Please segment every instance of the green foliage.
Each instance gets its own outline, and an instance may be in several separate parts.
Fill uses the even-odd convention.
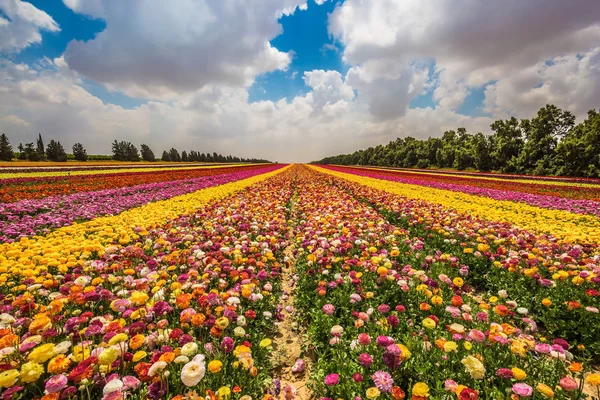
[[[131,142],[121,141],[114,140],[112,145],[113,159],[119,161],[140,161],[140,156],[137,148]]]
[[[2,133],[0,136],[0,160],[3,161],[11,161],[14,155],[13,152],[12,147],[6,134]]]
[[[81,143],[75,143],[72,148],[74,159],[78,161],[87,161],[88,159],[87,151],[86,150]]]
[[[145,144],[141,144],[140,148],[141,156],[144,161],[152,162],[156,161],[156,158],[153,152],[149,146]]]
[[[482,171],[498,171],[506,173],[600,177],[600,113],[594,110],[589,111],[587,119],[576,126],[574,114],[553,105],[547,105],[540,109],[534,118],[518,120],[514,117],[506,120],[498,120],[491,124],[492,133],[488,136],[482,133],[470,134],[463,128],[444,132],[441,138],[429,138],[425,140],[419,140],[412,137],[400,138],[387,144],[360,150],[350,154],[329,157],[314,162],[322,164],[385,166],[407,168],[450,168],[460,170],[474,169]]]
[[[67,155],[63,147],[59,141],[51,140],[48,145],[46,150],[46,154],[47,158],[51,161],[58,162],[67,162]]]

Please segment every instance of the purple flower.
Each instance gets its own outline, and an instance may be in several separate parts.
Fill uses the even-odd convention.
[[[228,337],[224,337],[221,343],[221,348],[225,353],[229,353],[232,351],[233,351],[235,345],[234,340],[230,337],[226,336]]]

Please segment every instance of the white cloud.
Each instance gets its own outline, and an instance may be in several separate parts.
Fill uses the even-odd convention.
[[[11,114],[4,117],[2,117],[2,120],[9,125],[13,125],[18,128],[17,129],[21,127],[26,127],[31,125],[29,122],[16,116],[16,115]]]
[[[541,105],[548,103],[571,111],[581,117],[585,116],[588,110],[600,104],[600,46],[587,52],[555,57],[549,62],[541,62],[517,72],[486,87],[485,93],[484,110],[492,114],[505,117],[509,116],[529,117],[535,113]]]
[[[58,32],[60,29],[58,25],[51,16],[35,7],[30,3],[19,0],[0,0],[0,10],[7,18],[0,16],[0,53],[17,53],[33,44],[41,43],[42,39],[40,31]]]
[[[406,66],[415,61],[435,60],[440,76],[438,86],[434,93],[435,99],[445,107],[456,108],[462,104],[470,87],[478,87],[490,81],[499,80],[530,66],[561,54],[573,54],[588,50],[600,42],[600,2],[593,0],[564,1],[560,0],[537,0],[502,2],[470,0],[380,0],[376,1],[360,0],[348,0],[335,10],[329,21],[329,30],[345,46],[343,56],[345,61],[353,65],[380,63],[386,65]]]
[[[286,69],[291,61],[291,54],[277,50],[268,42],[281,33],[282,29],[277,20],[280,15],[293,13],[306,0],[261,0],[250,5],[244,0],[219,1],[203,0],[181,0],[175,4],[163,0],[123,1],[98,0],[89,3],[77,0],[65,0],[65,4],[78,12],[105,19],[107,27],[93,39],[86,42],[74,41],[69,44],[65,53],[65,59],[70,68],[115,90],[119,90],[136,97],[159,99],[173,99],[183,93],[189,93],[207,85],[250,86],[257,74],[269,71]]]
[[[55,58],[52,69],[35,70],[24,65],[5,62],[0,74],[0,115],[14,115],[8,119],[0,119],[0,131],[6,132],[13,143],[33,141],[40,131],[47,139],[58,139],[68,149],[75,141],[81,141],[88,149],[89,153],[109,153],[112,139],[129,140],[137,144],[147,143],[157,152],[172,147],[239,155],[246,157],[263,157],[280,161],[307,161],[386,142],[399,136],[410,135],[422,138],[440,134],[442,130],[464,125],[473,129],[481,129],[490,122],[486,119],[472,119],[443,108],[408,110],[403,116],[383,121],[372,117],[367,109],[354,99],[354,93],[346,81],[335,71],[309,71],[304,77],[313,89],[305,95],[286,100],[249,103],[247,89],[211,85],[182,96],[170,103],[153,101],[133,109],[106,104],[82,88],[80,80],[73,72],[60,67],[64,61]],[[15,126],[16,118],[29,122],[27,126]]]

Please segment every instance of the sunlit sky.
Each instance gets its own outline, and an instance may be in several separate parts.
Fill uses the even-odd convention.
[[[113,139],[149,144],[157,155],[169,147],[291,162],[308,161],[380,144],[408,135],[419,138],[441,135],[444,130],[465,126],[469,131],[489,133],[490,122],[501,117],[530,117],[548,102],[574,112],[580,119],[600,102],[600,1],[592,0],[481,1],[477,0],[317,0],[150,0],[138,1],[108,0],[0,0],[0,132],[6,133],[14,145],[34,141],[39,131],[47,139],[59,139],[68,150],[74,142],[82,142],[90,154],[109,154]]]

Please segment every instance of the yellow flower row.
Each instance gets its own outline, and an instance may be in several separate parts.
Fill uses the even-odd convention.
[[[158,167],[140,168],[116,168],[84,170],[74,171],[64,170],[37,172],[20,172],[14,173],[10,172],[4,173],[0,173],[0,179],[31,178],[71,176],[92,175],[98,175],[122,173],[137,172],[175,171],[185,170],[206,169],[210,169],[228,167],[235,167],[247,165],[259,165],[257,164],[228,164],[226,165],[202,165],[159,168]]]
[[[249,186],[267,179],[285,170],[290,166],[268,173],[183,195],[128,210],[118,215],[101,217],[79,224],[75,224],[58,229],[45,236],[38,236],[31,238],[23,238],[18,242],[0,244],[0,285],[10,280],[10,276],[19,275],[26,277],[36,277],[45,275],[49,267],[57,268],[60,273],[64,273],[76,265],[80,265],[94,253],[104,254],[115,240],[119,247],[129,245],[132,241],[148,234],[147,229],[162,225],[168,221],[182,215],[194,212],[208,202],[226,197]]]
[[[600,244],[600,219],[594,216],[572,213],[567,211],[546,209],[516,202],[496,200],[490,198],[445,190],[364,177],[311,166],[319,171],[370,187],[409,198],[420,199],[454,209],[460,212],[474,215],[485,220],[505,222],[533,232],[548,233],[569,243],[591,243]]]
[[[446,174],[433,171],[429,172],[403,169],[402,170],[376,167],[364,167],[364,169],[369,169],[382,171],[399,172],[413,174],[423,174],[435,176],[440,176],[450,178],[454,177],[486,180],[504,182],[514,182],[526,184],[551,185],[562,186],[570,186],[583,187],[596,188],[600,187],[600,184],[571,182],[573,183],[555,180],[550,177],[546,180],[522,179],[515,179],[505,178],[483,175],[477,175],[477,176],[461,174]],[[355,168],[363,168],[361,167],[352,167]]]

